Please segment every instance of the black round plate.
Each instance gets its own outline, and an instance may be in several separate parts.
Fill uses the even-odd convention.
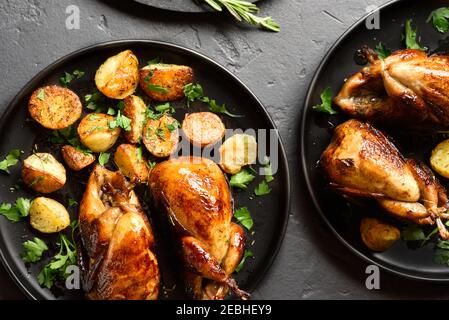
[[[122,40],[95,45],[75,52],[50,65],[31,80],[19,93],[10,104],[0,121],[0,155],[5,156],[12,148],[18,148],[24,151],[23,158],[32,153],[34,142],[47,139],[49,132],[28,121],[27,102],[33,90],[42,85],[56,83],[65,71],[81,70],[86,72],[83,78],[73,81],[70,87],[81,97],[92,92],[95,86],[93,79],[96,70],[106,58],[126,49],[130,49],[137,55],[142,66],[149,60],[156,57],[162,58],[164,62],[187,65],[194,69],[198,83],[202,84],[207,94],[226,104],[231,112],[241,114],[246,117],[239,118],[221,117],[227,128],[252,128],[275,129],[274,124],[263,105],[247,87],[234,75],[212,60],[194,51],[171,44],[145,40]],[[236,280],[244,290],[252,291],[263,277],[274,260],[283,239],[288,219],[290,188],[287,162],[283,146],[280,140],[277,149],[279,157],[279,169],[270,185],[272,192],[268,195],[251,200],[254,188],[263,178],[258,176],[246,192],[234,192],[236,208],[246,206],[253,215],[255,235],[248,235],[248,247],[253,251],[255,259],[249,259],[244,269],[236,275]],[[24,264],[20,257],[23,242],[36,236],[52,242],[56,236],[47,236],[39,233],[32,229],[27,221],[12,223],[0,216],[0,254],[3,264],[17,284],[32,299],[78,299],[84,296],[80,290],[71,291],[56,288],[51,291],[40,287],[36,279],[41,268],[50,258],[47,254],[41,262],[30,266]],[[69,197],[80,201],[90,169],[85,169],[83,173],[68,172],[68,180],[64,188],[50,196],[64,204],[68,203]],[[19,195],[29,198],[37,197],[35,193],[24,187],[17,191],[10,193],[10,187],[14,186],[20,177],[20,164],[12,169],[10,175],[0,174],[1,202],[13,203]],[[176,290],[167,290],[167,295],[160,297],[169,299],[185,298],[179,279],[174,276],[173,265],[160,261],[162,277],[165,288],[172,289],[176,283]],[[185,103],[181,102],[173,104],[177,110],[174,116],[181,121],[186,112]],[[207,109],[206,106],[194,105],[190,107],[189,112]],[[77,218],[77,206],[70,209],[72,220]],[[58,149],[50,149],[54,155],[60,159]],[[169,239],[159,239],[158,248]],[[43,152],[51,147],[42,147]],[[151,212],[150,217],[158,213]]]
[[[207,12],[213,10],[201,0],[162,0],[164,1],[158,0],[133,0],[135,1],[149,6],[171,11],[186,12],[194,13]],[[261,0],[246,0],[249,2],[254,3]]]
[[[431,11],[448,5],[446,1],[438,0],[404,0],[391,2],[379,8],[380,30],[367,30],[365,23],[365,17],[349,28],[330,50],[320,65],[313,78],[306,98],[301,127],[301,141],[302,163],[307,185],[315,206],[330,228],[341,241],[356,254],[370,263],[374,263],[391,272],[408,278],[444,282],[449,282],[449,266],[437,264],[434,260],[435,253],[432,244],[421,248],[414,248],[402,241],[400,241],[384,253],[374,253],[367,249],[361,241],[358,229],[360,217],[368,215],[379,215],[379,209],[374,205],[362,206],[352,205],[350,209],[344,200],[326,188],[326,181],[317,165],[320,156],[330,141],[334,126],[346,120],[347,116],[341,115],[331,117],[313,112],[312,106],[320,103],[320,93],[329,85],[335,94],[339,91],[345,79],[359,70],[361,66],[356,63],[356,53],[364,44],[373,48],[381,41],[393,50],[404,48],[402,39],[403,25],[406,20],[412,18],[414,26],[418,28],[418,33],[421,37],[421,43],[433,52],[447,51],[448,45],[447,35],[441,35],[426,21]],[[394,140],[405,156],[422,159],[427,162],[430,151],[436,144],[435,137],[419,135],[396,131],[391,128],[383,128]]]

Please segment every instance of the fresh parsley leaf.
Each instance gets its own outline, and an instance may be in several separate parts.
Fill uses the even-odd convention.
[[[375,50],[379,58],[383,60],[389,56],[391,55],[391,50],[385,46],[385,44],[381,42],[380,41],[378,45],[376,45]]]
[[[249,184],[255,179],[255,177],[248,168],[243,168],[241,171],[231,176],[230,182],[230,186],[233,187],[242,189],[246,189]]]
[[[32,200],[21,197],[19,197],[16,201],[15,205],[18,210],[19,210],[21,217],[25,217],[29,215],[29,211],[31,206],[31,201]]]
[[[236,266],[235,272],[240,272],[243,268],[245,264],[247,258],[255,257],[251,250],[245,250],[244,254],[242,258],[242,259],[237,267]]]
[[[157,128],[155,133],[161,140],[165,141],[165,133],[163,129],[161,128]]]
[[[45,99],[45,91],[44,89],[40,89],[39,94],[38,92],[37,98],[42,101],[46,100]]]
[[[180,127],[180,124],[176,119],[173,123],[169,124],[166,125],[167,129],[171,132],[172,132]]]
[[[108,122],[108,125],[111,130],[115,129],[115,128],[119,127],[125,130],[126,131],[131,131],[131,119],[121,114],[121,111],[119,110],[117,115],[114,120]]]
[[[100,105],[105,102],[105,96],[97,89],[95,89],[93,93],[85,95],[85,101],[87,104],[86,108],[92,110],[97,113],[101,112],[105,109]]]
[[[149,169],[153,169],[156,165],[157,163],[154,161],[148,160],[147,167],[148,165]]]
[[[243,117],[243,115],[238,115],[230,113],[226,108],[226,104],[218,104],[215,100],[208,97],[204,95],[203,87],[199,84],[190,83],[184,86],[184,94],[187,100],[187,105],[196,100],[202,101],[204,103],[208,104],[210,111],[216,113],[222,113],[227,115],[231,117]]]
[[[28,199],[20,197],[16,201],[14,205],[8,203],[4,203],[0,204],[0,215],[4,216],[9,220],[13,222],[17,222],[21,220],[23,218],[29,215],[29,210],[31,201]]]
[[[159,85],[148,83],[147,86],[147,88],[151,91],[166,94],[169,92],[169,89],[166,88]]]
[[[234,218],[247,229],[250,230],[253,226],[253,221],[250,213],[247,207],[242,207],[234,211]]]
[[[75,200],[71,198],[69,198],[68,201],[68,206],[70,207],[79,205],[77,204],[79,203]]]
[[[160,113],[163,113],[171,110],[172,109],[170,104],[171,103],[167,102],[163,104],[161,104],[155,107],[155,110]]]
[[[421,46],[418,41],[417,36],[417,28],[413,30],[412,24],[412,20],[410,19],[406,21],[405,26],[405,36],[404,36],[406,48],[409,49],[413,49],[425,51],[428,49],[426,48]]]
[[[449,250],[449,241],[445,240],[439,240],[436,245],[439,248],[445,250]]]
[[[449,7],[443,7],[436,10],[432,11],[428,18],[426,22],[429,23],[431,20],[433,26],[438,32],[443,33],[443,34],[448,32],[449,30]]]
[[[149,108],[147,108],[146,113],[146,117],[153,120],[157,120],[164,114],[160,114],[153,112],[155,111]]]
[[[103,166],[108,163],[110,157],[110,153],[109,153],[103,152],[105,153],[100,153],[100,155],[98,157],[99,164]]]
[[[24,241],[23,246],[26,252],[21,255],[23,261],[26,262],[33,263],[38,261],[41,259],[43,252],[48,250],[46,243],[42,240],[36,237],[32,240]]]
[[[9,167],[11,167],[17,164],[20,156],[20,155],[24,152],[19,149],[12,149],[7,155],[4,160],[0,161],[0,170],[10,173],[9,171]]]
[[[404,241],[419,241],[427,239],[422,229],[415,225],[409,225],[407,226],[406,226],[402,229],[401,236]]]
[[[314,111],[325,113],[332,115],[337,113],[339,112],[332,108],[332,95],[333,95],[332,91],[330,87],[328,87],[320,94],[321,103],[320,105],[316,105],[312,107]]]
[[[65,280],[67,276],[66,270],[68,266],[76,264],[76,248],[75,244],[70,241],[65,235],[60,233],[58,246],[60,247],[59,251],[48,264],[44,266],[44,267],[38,276],[38,282],[41,286],[45,286],[49,289],[53,286],[56,281],[61,280]]]
[[[74,70],[71,74],[67,72],[64,72],[64,76],[60,77],[60,79],[59,80],[62,86],[67,87],[75,78],[78,79],[79,79],[84,76],[85,73],[82,71],[78,70]]]
[[[254,191],[256,196],[262,196],[270,193],[271,191],[271,189],[266,181],[267,180],[262,180],[259,184],[255,189]]]
[[[107,113],[109,115],[115,115],[116,114],[116,110],[113,108],[109,107]]]
[[[148,65],[161,64],[163,63],[163,59],[159,57],[155,57],[157,58],[154,58],[148,61],[147,63]]]

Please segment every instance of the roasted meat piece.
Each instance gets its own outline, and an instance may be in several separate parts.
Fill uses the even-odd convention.
[[[148,221],[130,184],[119,171],[115,172],[110,171],[101,166],[97,165],[90,176],[80,207],[79,221],[82,240],[87,254],[87,262],[79,263],[86,266],[84,277],[84,288],[89,299],[157,299],[159,289],[160,275],[157,261],[153,252],[154,238]]]
[[[179,246],[180,255],[184,264],[186,289],[195,299],[223,299],[229,288],[240,298],[246,298],[250,295],[240,289],[231,275],[241,260],[245,245],[244,233],[241,227],[231,221],[233,214],[233,206],[231,192],[226,178],[218,165],[209,159],[190,157],[182,157],[175,159],[171,159],[158,164],[151,172],[149,184],[156,206],[166,213],[170,222]]]

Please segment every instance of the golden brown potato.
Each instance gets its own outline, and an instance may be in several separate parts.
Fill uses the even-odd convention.
[[[196,113],[187,114],[182,124],[182,128],[188,140],[193,144],[197,146],[204,147],[208,145],[216,143],[222,139],[225,133],[225,127],[223,123],[219,117],[215,114],[210,112],[198,112]]]
[[[29,99],[28,109],[32,118],[46,128],[51,129],[62,129],[71,125],[80,118],[82,111],[82,104],[78,96],[74,92],[67,88],[65,88],[55,85],[50,85],[35,90]]]
[[[123,110],[123,114],[127,117],[131,119],[131,130],[124,134],[126,139],[131,143],[137,143],[141,140],[143,128],[145,124],[146,118],[146,113],[147,107],[144,102],[141,98],[137,96],[131,95],[124,99],[125,106]]]
[[[177,120],[168,115],[164,115],[159,119],[155,120],[151,119],[148,120],[143,130],[143,142],[146,147],[150,153],[157,157],[167,157],[175,151],[177,147],[179,139],[178,124]]]
[[[231,174],[235,174],[239,172],[243,166],[255,163],[257,158],[257,144],[256,140],[253,136],[246,134],[235,134],[235,135],[227,139],[219,149],[220,153],[220,165],[225,172]]]
[[[181,99],[184,97],[184,86],[194,81],[194,76],[192,68],[186,66],[170,64],[152,64],[141,69],[140,74],[140,85],[144,92],[152,99],[158,101],[173,101]]]
[[[449,139],[438,144],[432,151],[430,159],[430,162],[432,169],[436,171],[437,173],[446,178],[449,178]]]
[[[72,170],[78,171],[88,166],[94,162],[97,158],[92,154],[86,153],[70,145],[64,145],[61,150],[62,155],[65,162]]]
[[[116,150],[114,157],[114,161],[119,169],[123,174],[125,176],[135,181],[144,183],[148,180],[149,170],[145,160],[137,147],[133,145],[129,144],[121,144]]]
[[[116,55],[109,58],[100,66],[95,75],[95,82],[98,89],[101,92],[106,96],[113,99],[122,99],[134,93],[137,87],[139,80],[138,60],[131,50],[126,50]]]
[[[85,116],[81,121],[77,129],[78,133],[81,143],[94,152],[105,152],[114,145],[120,135],[121,129],[118,127],[111,129],[109,125],[109,122],[114,120],[114,117],[106,114],[98,113],[92,113]]]
[[[58,202],[52,199],[43,197],[38,197],[32,201],[29,212],[31,226],[37,230],[43,233],[55,233],[60,231],[64,229],[70,225],[70,218],[69,214],[64,206]]]
[[[374,251],[381,252],[386,250],[392,246],[400,237],[400,231],[395,227],[387,223],[381,221],[375,218],[363,218],[361,222],[360,229],[361,237],[363,241],[367,247]]]
[[[63,187],[66,181],[66,171],[63,165],[59,162],[49,153],[34,153],[23,161],[22,174],[22,178],[25,184],[36,191],[43,193],[50,193],[60,189]]]

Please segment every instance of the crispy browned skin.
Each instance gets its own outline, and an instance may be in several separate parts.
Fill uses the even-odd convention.
[[[194,76],[193,69],[187,66],[168,64],[154,64],[145,67],[140,70],[140,85],[143,91],[152,99],[158,101],[173,101],[182,99],[184,96],[184,86],[194,81]],[[164,92],[152,89],[150,85],[155,85],[164,89]]]
[[[61,148],[62,155],[65,162],[72,170],[77,171],[81,170],[86,167],[93,163],[96,159],[94,155],[83,152],[70,145],[66,145]]]
[[[343,111],[356,118],[387,123],[394,123],[403,126],[428,126],[437,124],[445,127],[449,126],[449,57],[444,55],[427,56],[425,52],[418,50],[400,50],[383,60],[379,59],[372,50],[365,48],[364,52],[370,62],[370,66],[366,67],[348,79],[334,101]]]
[[[154,243],[154,239],[151,228],[146,217],[141,208],[137,197],[132,188],[120,172],[112,172],[97,164],[89,179],[88,184],[80,205],[80,227],[83,243],[89,258],[85,288],[90,299],[157,299],[158,295],[160,278],[157,260],[152,250]]]
[[[449,238],[449,233],[444,226],[441,220],[449,218],[447,214],[448,202],[446,191],[426,165],[410,159],[404,159],[397,149],[382,132],[367,123],[352,119],[338,126],[335,130],[331,143],[323,153],[320,160],[321,166],[327,174],[333,188],[338,192],[349,196],[368,197],[375,198],[379,204],[384,210],[400,219],[405,219],[418,224],[432,224],[437,223],[441,236],[445,239]]]
[[[65,88],[55,85],[50,85],[35,90],[31,96],[29,102],[28,107],[31,117],[44,127],[50,129],[62,129],[71,125],[80,118],[82,111],[82,105],[80,99],[74,92],[67,88]]]
[[[231,275],[241,259],[244,248],[244,234],[242,228],[231,222],[233,212],[231,194],[227,181],[219,166],[212,161],[204,158],[181,157],[177,159],[171,159],[158,164],[150,173],[149,186],[157,206],[166,212],[173,225],[179,239],[182,255],[186,270],[185,279],[187,290],[195,299],[222,299],[229,288],[242,298],[248,298],[248,294],[240,290]]]

